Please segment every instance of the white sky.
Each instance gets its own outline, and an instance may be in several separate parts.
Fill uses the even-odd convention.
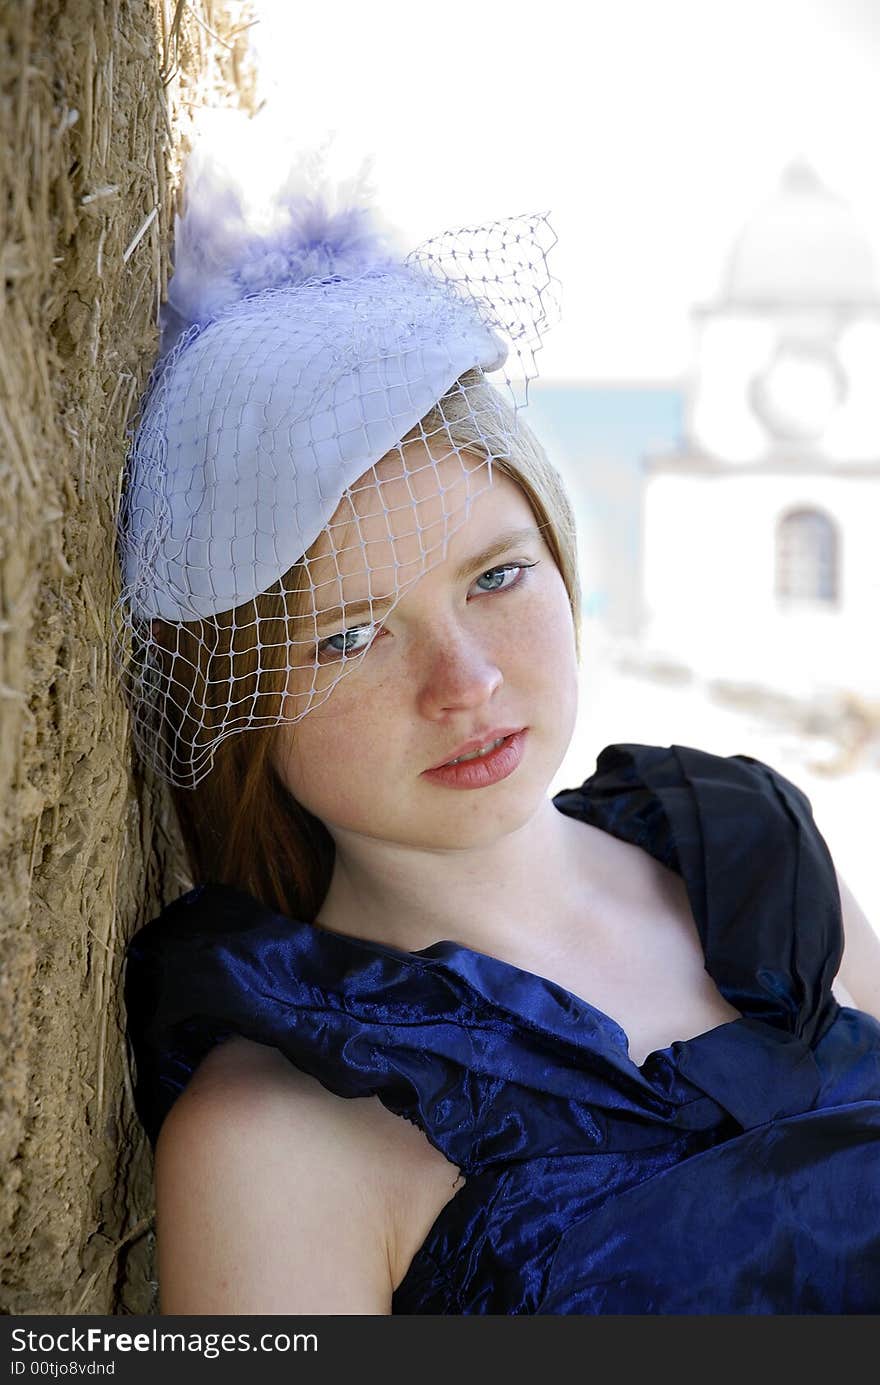
[[[441,231],[524,212],[548,211],[559,238],[549,265],[562,284],[563,320],[547,337],[539,365],[542,379],[631,380],[675,379],[691,365],[689,306],[715,297],[732,240],[749,213],[774,191],[783,167],[796,155],[805,155],[833,190],[851,202],[880,248],[880,5],[873,0],[662,0],[505,0],[504,5],[467,0],[379,0],[304,6],[293,0],[252,0],[260,22],[249,31],[261,64],[263,93],[284,126],[307,144],[334,129],[337,155],[349,156],[352,173],[369,156],[380,208],[412,245]]]

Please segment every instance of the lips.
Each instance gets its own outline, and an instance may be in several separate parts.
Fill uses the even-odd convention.
[[[440,761],[430,767],[430,769],[436,769],[461,756],[480,749],[500,739],[510,737],[524,728],[518,726],[490,729],[463,743],[451,751]]]

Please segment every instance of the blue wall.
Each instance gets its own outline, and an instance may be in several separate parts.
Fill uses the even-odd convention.
[[[574,503],[578,526],[586,618],[597,617],[620,633],[637,634],[641,610],[641,460],[648,454],[676,450],[682,445],[685,399],[683,388],[669,385],[602,385],[532,381],[523,417],[542,442],[551,460],[562,473]]]

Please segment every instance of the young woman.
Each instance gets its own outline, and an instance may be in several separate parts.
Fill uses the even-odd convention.
[[[127,607],[150,676],[136,686],[140,747],[172,784],[195,886],[134,935],[127,954],[126,995],[139,1115],[155,1149],[160,1298],[163,1313],[848,1313],[880,1311],[880,943],[841,881],[803,793],[768,764],[685,746],[608,745],[581,786],[547,796],[576,723],[579,613],[573,517],[563,488],[536,441],[484,375],[497,364],[497,343],[461,318],[460,279],[446,279],[450,316],[439,315],[436,277],[336,254],[322,274],[279,280],[204,316],[175,345],[139,430],[123,527]],[[356,449],[342,447],[344,417],[354,399],[362,426]],[[274,574],[259,545],[266,514],[277,544]],[[421,322],[419,386],[406,365]],[[269,476],[276,489],[265,511],[253,500]],[[405,377],[410,413],[393,405]]]

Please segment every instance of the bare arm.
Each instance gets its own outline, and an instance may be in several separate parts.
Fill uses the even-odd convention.
[[[160,1312],[169,1314],[390,1314],[392,1285],[388,1248],[386,1205],[356,1101],[341,1099],[292,1066],[279,1052],[232,1039],[208,1055],[166,1118],[157,1143],[155,1165]]]
[[[836,979],[833,988],[835,995],[846,1004],[850,1004],[880,1020],[880,936],[871,924],[846,884],[837,871],[837,878],[841,901],[844,936],[844,952],[838,975],[842,988]],[[841,989],[847,993],[845,1000],[840,994]]]

